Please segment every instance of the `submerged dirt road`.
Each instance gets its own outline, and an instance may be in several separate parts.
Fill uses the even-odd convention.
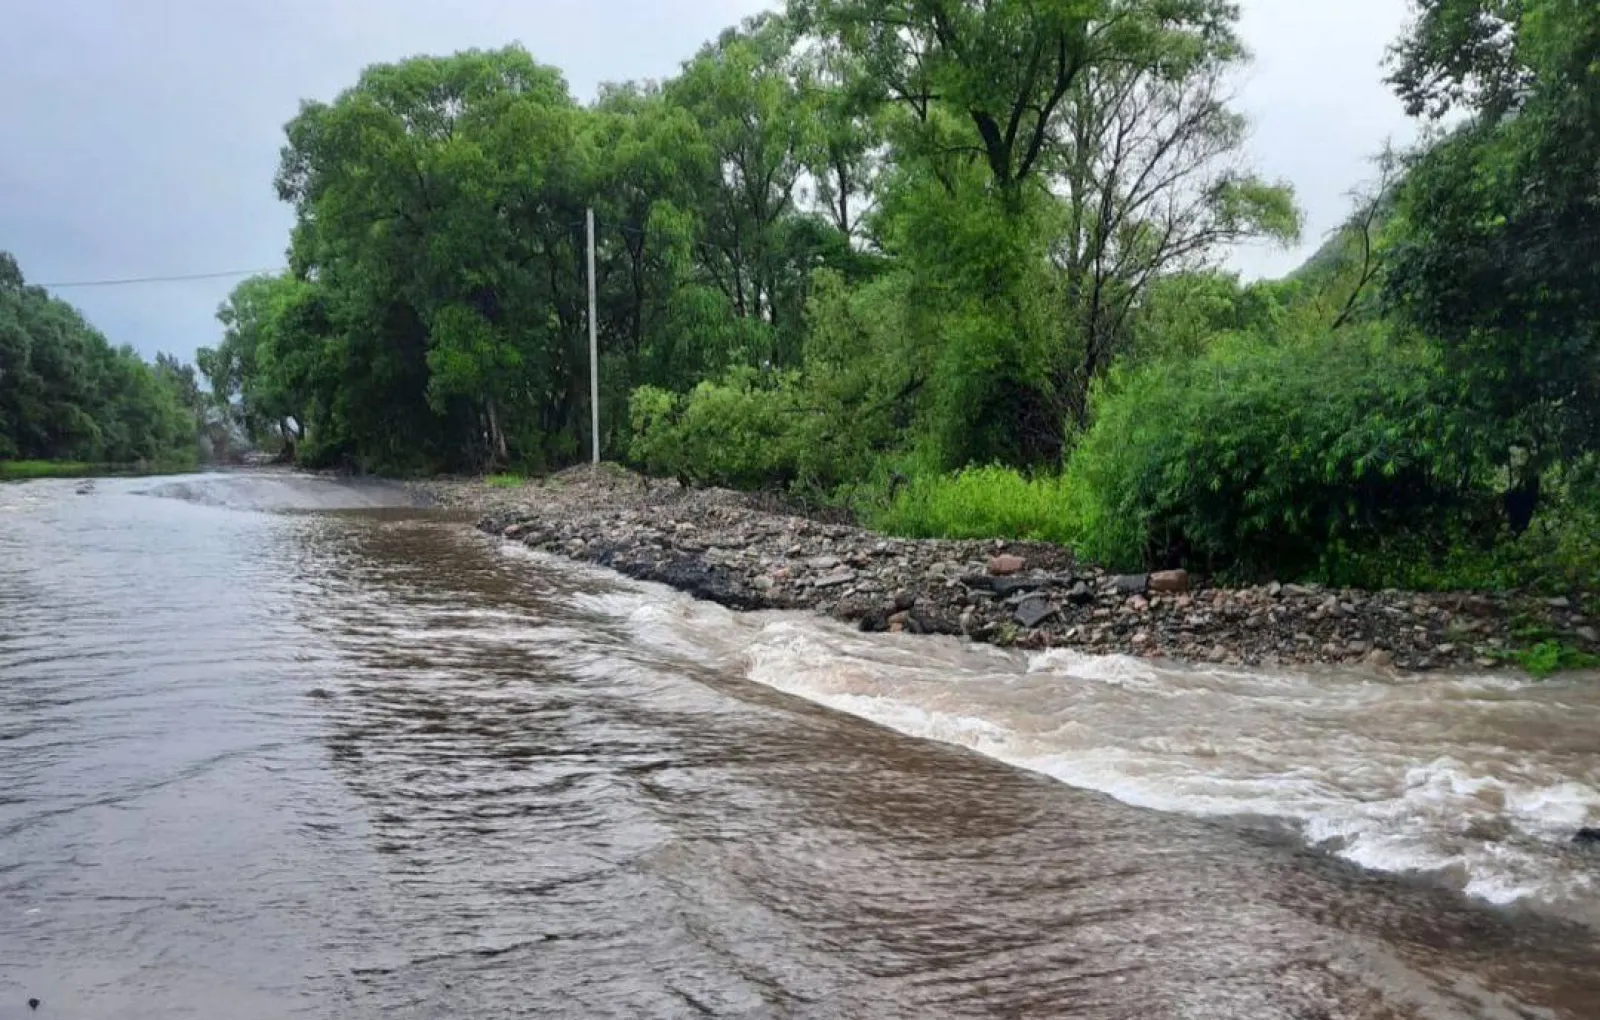
[[[1399,681],[1374,674],[1160,669],[1130,660],[1002,650],[940,638],[872,634],[800,613],[742,614],[496,541],[392,492],[234,476],[163,483],[106,480],[82,497],[65,481],[0,488],[0,1015],[74,1018],[638,1017],[1560,1018],[1600,1016],[1594,861],[1557,838],[1562,828],[1595,818],[1600,697],[1580,684],[1533,685],[1505,677]],[[1410,877],[1361,869],[1353,861],[1426,871]]]

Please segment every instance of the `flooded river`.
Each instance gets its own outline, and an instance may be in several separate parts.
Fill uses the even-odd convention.
[[[1600,853],[1571,845],[1577,827],[1600,824],[1600,681],[1192,671],[1053,653],[1027,656],[938,639],[859,634],[810,616],[731,613],[668,591],[502,546],[443,514],[412,508],[401,490],[273,475],[101,481],[83,495],[71,481],[0,486],[0,1018],[856,1017],[1034,1017],[1337,1020],[1344,1018],[1600,1018]]]

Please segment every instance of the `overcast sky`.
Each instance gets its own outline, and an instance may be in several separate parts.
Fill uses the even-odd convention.
[[[52,283],[280,267],[291,218],[271,190],[283,126],[303,98],[331,99],[368,64],[414,55],[522,42],[540,61],[562,67],[576,96],[588,101],[599,82],[668,75],[718,30],[768,5],[758,0],[332,0],[5,0],[0,35],[0,247],[15,254],[30,282]],[[1344,217],[1350,189],[1370,174],[1369,159],[1388,138],[1410,139],[1411,128],[1381,79],[1380,61],[1406,20],[1406,0],[1245,0],[1242,30],[1257,59],[1241,85],[1240,105],[1254,123],[1250,152],[1264,174],[1293,183],[1308,220],[1300,250],[1241,250],[1233,262],[1251,276],[1280,274],[1295,265]],[[147,355],[163,349],[185,356],[217,339],[214,311],[236,280],[61,290],[115,343],[131,343]]]

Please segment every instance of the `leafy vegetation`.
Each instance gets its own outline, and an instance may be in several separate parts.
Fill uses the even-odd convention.
[[[1028,479],[1013,469],[993,466],[969,469],[950,475],[918,474],[893,492],[886,505],[866,509],[872,524],[884,530],[912,537],[983,538],[994,537],[1074,543],[1082,536],[1077,507],[1063,479],[1052,476]]]
[[[1501,658],[1536,677],[1547,677],[1561,671],[1600,668],[1600,657],[1587,653],[1556,640],[1544,640],[1530,647],[1504,653]]]
[[[1196,360],[1164,360],[1113,381],[1097,404],[1095,423],[1072,458],[1067,484],[1083,494],[1086,551],[1115,564],[1186,563],[1262,573],[1307,574],[1350,548],[1369,548],[1391,535],[1413,532],[1425,537],[1433,524],[1472,517],[1475,494],[1462,483],[1472,475],[1472,445],[1451,419],[1431,352],[1354,332],[1308,344],[1269,344],[1250,338],[1218,343]]]
[[[607,456],[694,484],[765,487],[850,506],[876,525],[905,534],[1032,537],[1068,542],[1115,566],[1187,565],[1239,576],[1307,577],[1342,583],[1586,589],[1594,582],[1600,434],[1600,198],[1592,168],[1600,162],[1600,13],[1576,0],[1418,0],[1416,25],[1395,46],[1390,82],[1418,116],[1454,118],[1413,153],[1385,153],[1346,223],[1299,272],[1248,285],[1217,267],[1237,241],[1294,239],[1300,224],[1291,189],[1250,172],[1225,85],[1247,59],[1228,0],[793,0],[721,34],[665,82],[610,84],[588,105],[574,100],[560,74],[517,47],[375,65],[332,103],[306,103],[289,126],[276,186],[297,215],[287,274],[244,282],[220,312],[224,337],[199,363],[216,396],[256,438],[306,462],[385,470],[544,471],[579,460],[589,448],[584,210],[595,209],[602,447]]]
[[[41,478],[80,478],[112,475],[177,473],[194,468],[193,460],[141,462],[135,464],[121,463],[91,463],[71,461],[0,461],[0,481],[17,481]]]
[[[223,310],[224,340],[199,360],[218,397],[238,401],[252,434],[309,462],[382,469],[556,467],[579,458],[588,445],[583,218],[596,209],[603,448],[698,480],[830,488],[870,475],[877,456],[914,447],[941,469],[985,461],[1034,466],[1060,460],[1069,422],[1085,418],[1087,388],[1131,342],[1139,298],[1158,277],[1201,264],[1238,238],[1292,236],[1298,221],[1288,191],[1238,170],[1243,121],[1223,103],[1222,80],[1243,58],[1229,2],[1128,0],[921,4],[797,0],[785,14],[762,15],[720,35],[666,82],[607,86],[589,106],[574,101],[559,73],[516,47],[374,66],[332,103],[307,103],[288,127],[277,190],[297,213],[288,275],[243,283]],[[739,430],[729,449],[704,439],[724,425]],[[635,426],[653,421],[667,431],[641,439]],[[662,394],[681,394],[683,406],[668,414]]]
[[[0,479],[9,480],[18,480],[34,478],[70,477],[81,477],[95,474],[97,466],[83,462],[67,461],[19,460],[15,461],[0,461]]]
[[[163,355],[151,366],[128,347],[115,348],[71,306],[51,296],[42,288],[28,285],[13,256],[0,251],[0,477],[37,476],[55,471],[40,461],[55,462],[87,470],[90,465],[191,464],[197,459],[197,431],[203,412],[193,369]]]

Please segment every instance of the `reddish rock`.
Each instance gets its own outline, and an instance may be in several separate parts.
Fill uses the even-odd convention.
[[[1190,579],[1187,571],[1179,569],[1154,573],[1149,576],[1149,586],[1152,591],[1168,593],[1183,593],[1190,590]]]
[[[994,576],[1013,576],[1023,571],[1026,566],[1025,560],[1015,555],[999,555],[990,559],[988,563],[988,572]]]

